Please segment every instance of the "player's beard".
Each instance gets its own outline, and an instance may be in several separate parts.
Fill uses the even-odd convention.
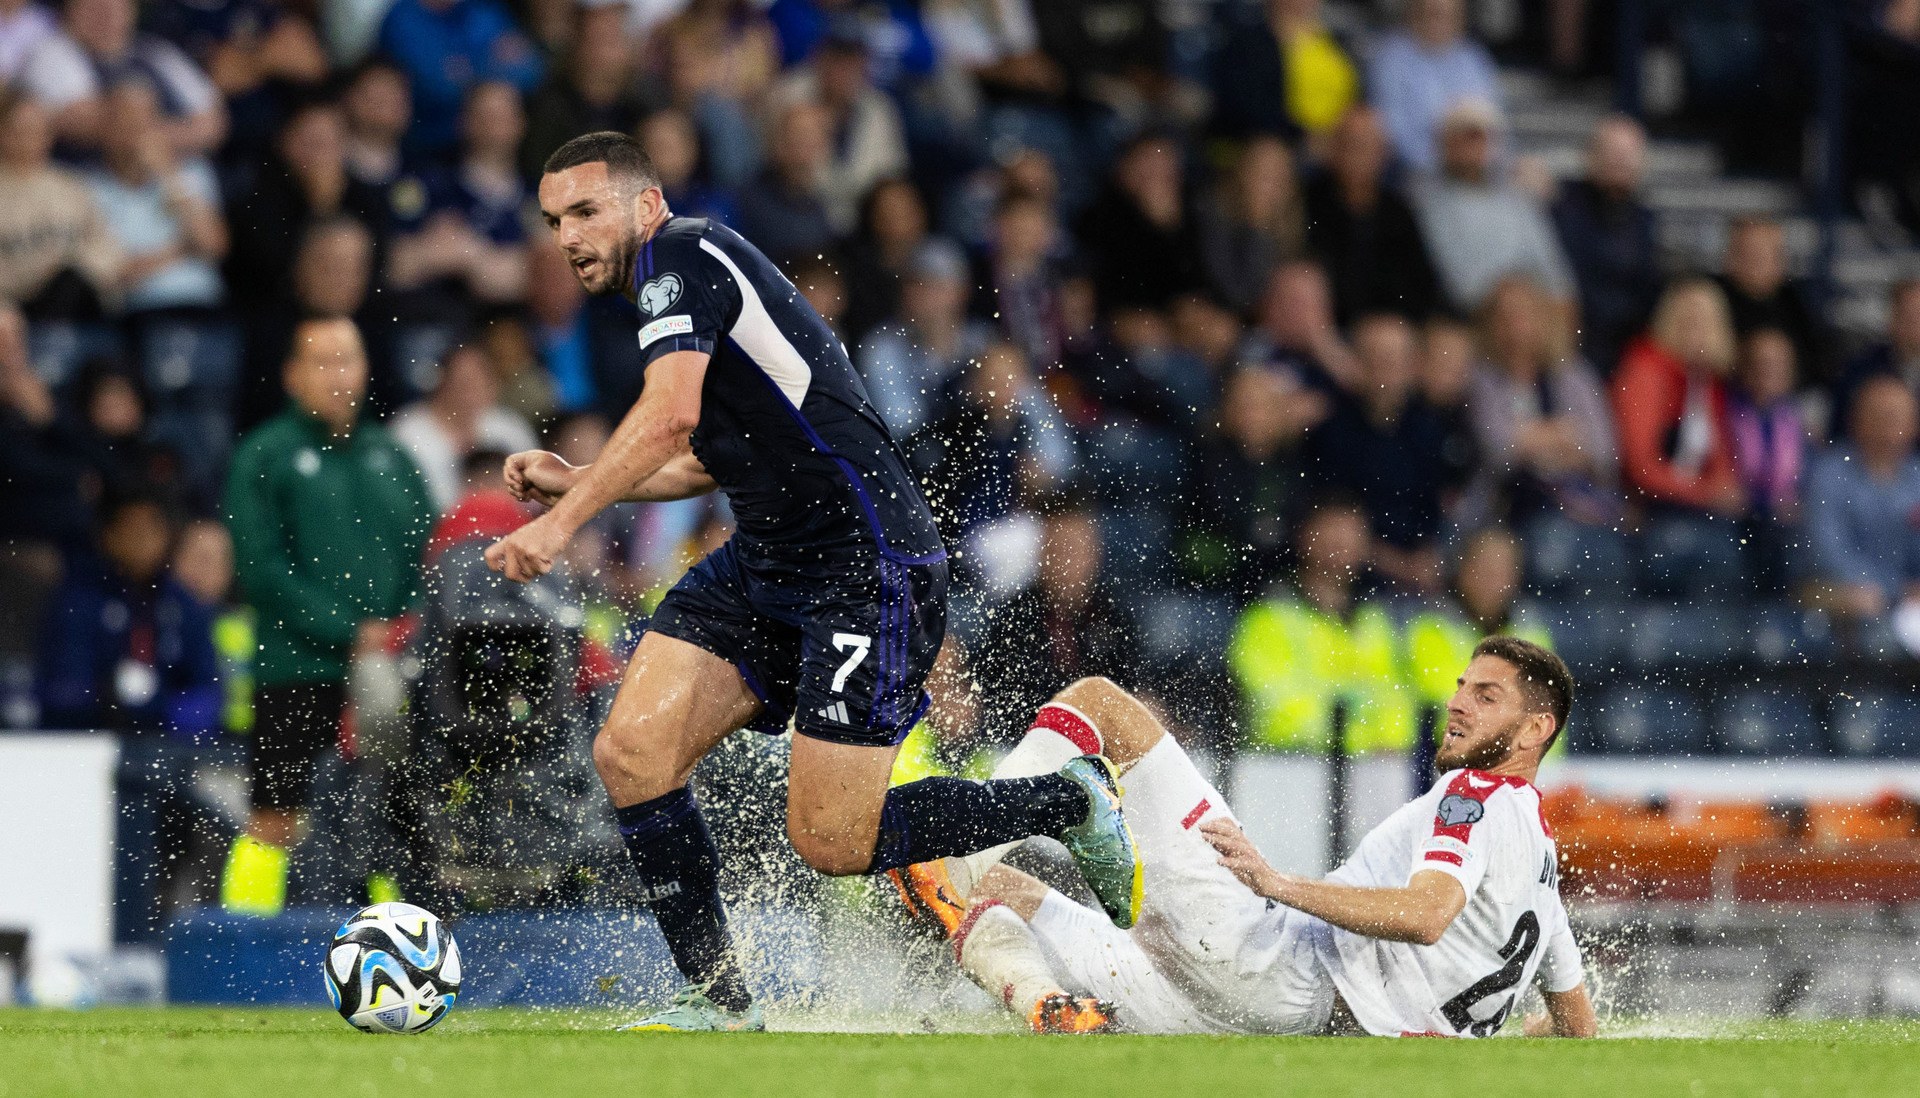
[[[601,258],[601,262],[607,269],[602,272],[599,286],[586,286],[589,293],[595,295],[626,293],[631,290],[635,261],[640,247],[638,233],[629,233],[616,247],[612,253]]]
[[[1469,740],[1456,749],[1443,740],[1435,760],[1436,767],[1441,770],[1466,769],[1486,770],[1502,763],[1510,753],[1514,738],[1527,718],[1523,716],[1492,735],[1482,740]]]

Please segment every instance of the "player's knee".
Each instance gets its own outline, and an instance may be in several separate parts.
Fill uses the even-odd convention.
[[[671,775],[661,774],[660,761],[666,757],[662,751],[648,750],[649,732],[645,721],[609,723],[602,728],[593,741],[592,756],[596,770],[605,784],[629,783],[651,777],[670,779]]]
[[[874,851],[871,843],[861,843],[847,836],[821,833],[790,819],[788,828],[790,841],[802,860],[815,871],[828,876],[853,876],[867,873],[873,862]]]

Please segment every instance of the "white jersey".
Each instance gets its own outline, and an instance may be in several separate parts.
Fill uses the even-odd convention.
[[[1571,991],[1583,981],[1582,962],[1559,894],[1556,847],[1541,811],[1539,791],[1523,779],[1460,769],[1444,775],[1432,790],[1398,810],[1363,839],[1353,856],[1327,879],[1356,886],[1403,887],[1420,871],[1440,871],[1457,879],[1468,897],[1464,910],[1432,947],[1368,938],[1319,923],[1315,951],[1358,1024],[1371,1034],[1485,1036],[1497,1031],[1537,973],[1545,991]]]

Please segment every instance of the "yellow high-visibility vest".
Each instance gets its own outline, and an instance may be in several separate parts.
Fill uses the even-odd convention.
[[[254,721],[254,665],[257,643],[252,609],[242,607],[224,611],[213,621],[212,636],[222,693],[222,726],[228,733],[241,734],[251,732]]]
[[[1384,607],[1364,602],[1345,620],[1326,614],[1290,593],[1261,600],[1242,614],[1229,649],[1229,664],[1246,701],[1249,720],[1247,743],[1258,748],[1304,752],[1326,752],[1331,743],[1331,724],[1337,705],[1346,710],[1345,742],[1348,752],[1407,751],[1415,740],[1414,693],[1404,677],[1396,627]]]

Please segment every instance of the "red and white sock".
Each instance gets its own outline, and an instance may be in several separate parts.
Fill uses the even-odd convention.
[[[1012,909],[995,899],[973,907],[953,938],[957,961],[968,976],[1013,1012],[1025,1016],[1039,1000],[1062,990],[1032,929]]]
[[[1088,717],[1073,706],[1060,702],[1051,702],[1041,707],[1025,736],[997,765],[991,775],[995,778],[1030,777],[1054,772],[1078,756],[1103,753],[1103,744],[1099,731]],[[945,859],[943,863],[961,896],[970,894],[975,884],[1020,843],[1007,843],[963,857]]]

